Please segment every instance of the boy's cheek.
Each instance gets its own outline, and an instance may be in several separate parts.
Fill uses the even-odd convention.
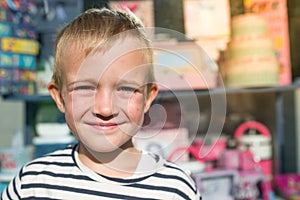
[[[138,104],[129,104],[127,108],[129,117],[130,117],[131,121],[132,121],[138,124],[139,126],[142,123],[144,114],[144,108],[143,101],[139,101],[141,102]]]
[[[67,105],[68,108],[82,108],[87,107],[92,104],[94,100],[93,97],[94,96],[86,96],[84,97],[80,95],[73,93],[69,93],[66,97],[65,101]]]

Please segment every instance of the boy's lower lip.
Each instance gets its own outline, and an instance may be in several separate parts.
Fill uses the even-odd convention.
[[[99,130],[107,131],[116,129],[118,126],[118,124],[96,124],[92,125],[93,127]]]

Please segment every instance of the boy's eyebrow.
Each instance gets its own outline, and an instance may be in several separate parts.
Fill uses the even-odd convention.
[[[139,87],[141,87],[147,85],[147,83],[143,82],[139,82],[135,80],[128,80],[122,79],[116,83],[119,84],[117,85],[124,84],[135,85]],[[73,81],[67,84],[67,87],[70,87],[76,84],[85,83],[95,84],[99,84],[99,81],[98,83],[93,80],[85,79],[87,80],[79,80]]]
[[[146,84],[143,80],[143,82],[139,82],[135,80],[129,79],[131,80],[122,79],[117,83],[120,84],[133,84],[140,87],[146,85],[147,83]]]
[[[79,83],[90,83],[95,84],[96,82],[92,80],[87,79],[85,80],[76,80],[71,82],[67,84],[68,88],[70,86],[72,86]]]

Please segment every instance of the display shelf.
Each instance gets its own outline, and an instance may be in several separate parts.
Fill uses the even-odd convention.
[[[175,96],[188,96],[192,95],[201,96],[219,94],[223,94],[244,93],[258,93],[275,92],[279,92],[292,91],[298,88],[300,88],[300,84],[299,82],[289,85],[280,86],[260,87],[238,88],[217,88],[207,89],[185,90],[177,90],[173,91],[161,90],[158,95],[158,98],[172,98]],[[2,96],[4,100],[20,101],[31,102],[52,101],[52,99],[50,95],[45,94],[41,95],[37,94],[33,95],[26,95],[6,94],[2,95]]]
[[[295,83],[295,84],[279,86],[269,87],[264,87],[240,88],[226,88],[226,93],[258,93],[275,92],[279,92],[292,91],[298,88],[300,88],[300,84],[299,83]],[[223,90],[219,91],[217,91],[221,89],[216,89],[215,93],[216,92],[220,92]],[[213,90],[212,92],[214,92]]]
[[[160,91],[156,100],[161,102],[178,98],[183,98],[184,101],[190,97],[194,96],[199,97],[203,96],[205,99],[216,94],[218,99],[218,95],[227,98],[232,99],[232,96],[239,98],[239,97],[243,96],[253,95],[254,97],[267,95],[270,96],[275,100],[270,102],[272,105],[273,113],[270,117],[274,117],[274,124],[270,124],[274,132],[274,138],[276,138],[274,145],[274,156],[277,158],[274,171],[278,173],[285,171],[281,161],[285,153],[283,144],[286,137],[287,133],[294,133],[295,130],[286,129],[288,127],[292,127],[293,123],[291,119],[286,120],[286,112],[290,107],[289,105],[293,105],[293,102],[286,104],[286,96],[288,96],[300,87],[300,82],[296,80],[293,84],[284,86],[265,87],[253,88],[218,88],[198,90],[188,90]],[[35,134],[34,128],[35,124],[34,120],[38,111],[39,104],[45,102],[52,102],[54,103],[50,95],[18,95],[8,94],[3,96],[3,100],[10,101],[23,101],[25,104],[25,140],[26,144],[32,144],[32,139]],[[241,99],[241,102],[235,106],[240,107],[245,99]],[[259,110],[263,110],[265,109],[261,103]],[[263,113],[256,113],[260,118]],[[255,101],[261,101],[259,100],[251,99]],[[202,98],[199,102],[201,103]]]
[[[2,95],[2,96],[4,100],[17,101],[34,102],[49,101],[53,100],[52,99],[50,95],[41,95],[37,94],[33,95],[24,95],[8,94],[4,94],[6,95]]]
[[[206,98],[198,98],[199,103],[207,98],[216,96],[218,98],[225,98],[229,101],[235,99],[239,100],[227,104],[228,108],[227,107],[228,112],[241,112],[250,111],[253,116],[265,123],[267,123],[272,132],[273,137],[274,163],[274,172],[275,174],[292,171],[294,167],[294,163],[290,162],[281,162],[287,155],[288,157],[287,142],[289,147],[293,145],[289,142],[293,143],[296,132],[293,127],[295,125],[292,117],[294,116],[294,108],[295,104],[293,96],[296,90],[300,88],[300,82],[296,80],[293,84],[287,85],[269,87],[235,88],[215,88],[207,90],[201,90],[161,91],[157,99],[161,101],[167,100],[178,97],[187,97],[195,96],[200,97],[202,96]],[[258,106],[249,106],[250,101],[254,101],[254,105]],[[263,103],[260,101],[266,101]],[[270,111],[266,109],[272,109]]]
[[[181,90],[171,91],[163,90],[159,92],[158,97],[159,98],[172,98],[175,96],[188,96],[192,95],[201,96],[212,95],[217,94],[215,95],[224,94],[245,93],[257,93],[278,92],[283,92],[292,91],[298,88],[300,88],[300,82],[299,84],[298,82],[290,85],[277,86],[263,87],[259,87],[239,88],[215,88],[209,89],[189,90]]]

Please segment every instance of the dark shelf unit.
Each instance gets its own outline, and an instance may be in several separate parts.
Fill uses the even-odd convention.
[[[295,89],[300,88],[300,83],[296,83],[294,84],[283,86],[266,87],[248,88],[217,88],[207,89],[187,90],[165,91],[160,91],[157,98],[164,98],[162,99],[169,98],[173,98],[175,94],[176,95],[181,96],[189,96],[192,94],[199,96],[202,96],[218,94],[223,94],[244,93],[261,93],[274,92],[278,93],[290,91],[294,91]],[[48,101],[52,101],[52,99],[50,95],[37,95],[39,94],[31,95],[23,95],[9,94],[5,94],[1,96],[5,100],[16,101],[35,102]]]
[[[215,95],[226,95],[226,97],[230,97],[230,95],[238,95],[238,96],[251,94],[256,95],[261,95],[270,94],[275,97],[274,109],[275,121],[272,128],[274,140],[273,142],[274,160],[274,169],[275,173],[292,172],[296,170],[297,159],[295,154],[292,154],[296,157],[288,160],[296,160],[293,162],[283,162],[287,160],[286,156],[291,156],[285,145],[288,142],[294,142],[287,148],[296,147],[296,132],[295,128],[290,127],[295,127],[295,123],[293,119],[294,113],[289,113],[295,110],[292,104],[294,104],[293,95],[296,89],[300,88],[300,84],[297,83],[286,86],[267,87],[259,88],[219,88],[199,90],[195,90],[187,91],[189,90],[175,91],[160,91],[157,100],[162,102],[165,100],[171,99],[175,97],[183,97],[187,98],[192,95],[196,95],[198,97],[205,97]],[[38,104],[42,102],[53,102],[52,98],[48,95],[14,95],[3,95],[3,99],[9,101],[25,101],[25,140],[27,144],[30,144],[34,135],[34,122],[35,116],[38,110]],[[267,109],[263,107],[259,109]]]

